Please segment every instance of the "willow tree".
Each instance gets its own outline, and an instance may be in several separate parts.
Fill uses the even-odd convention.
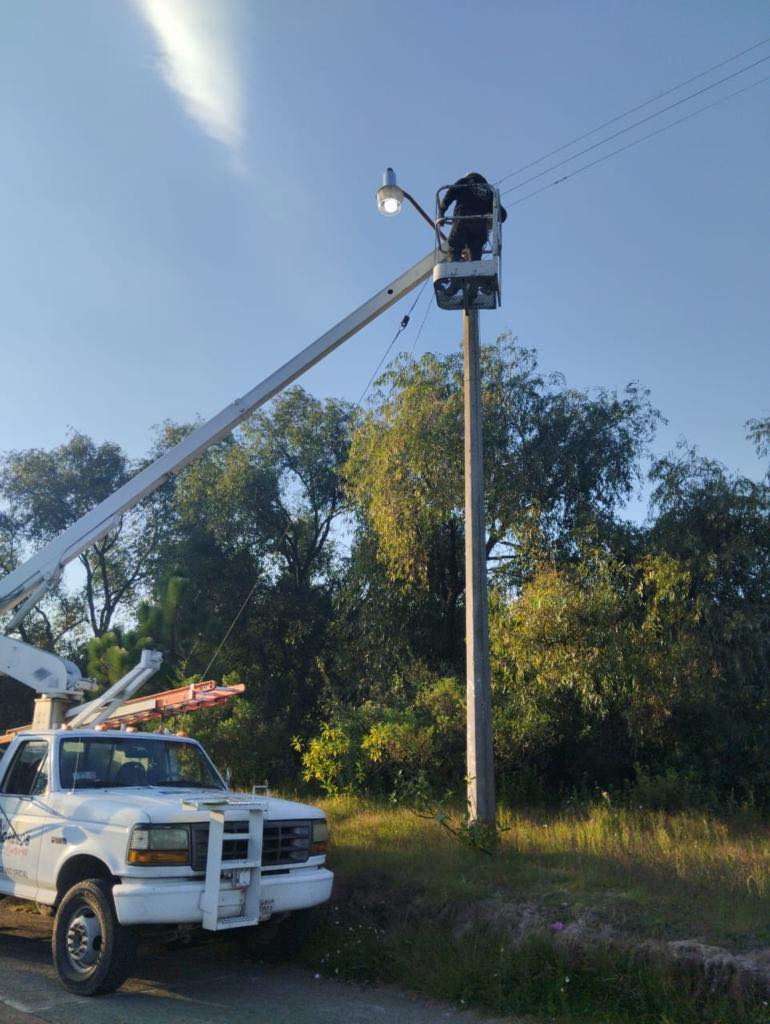
[[[543,375],[534,352],[517,346],[508,335],[501,335],[494,344],[482,347],[482,385],[487,544],[487,558],[503,569],[507,582],[518,587],[529,572],[535,540],[567,555],[574,547],[573,534],[587,523],[611,525],[618,505],[629,496],[640,473],[640,457],[654,433],[658,415],[650,406],[647,392],[632,382],[620,393],[602,389],[587,391],[569,388],[560,374]],[[380,556],[393,580],[430,586],[438,566],[450,606],[462,593],[463,423],[463,370],[461,353],[440,356],[427,354],[418,361],[402,355],[380,380],[373,405],[354,434],[345,473],[351,495],[378,538]]]

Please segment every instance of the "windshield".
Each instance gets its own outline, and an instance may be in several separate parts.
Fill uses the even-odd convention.
[[[200,747],[193,743],[167,740],[152,740],[131,736],[127,737],[74,737],[61,740],[59,766],[60,784],[63,789],[84,789],[122,787],[145,787],[150,786],[219,789],[225,788],[221,779]]]

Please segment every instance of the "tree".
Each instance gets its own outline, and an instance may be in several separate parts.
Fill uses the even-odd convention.
[[[98,445],[85,435],[74,432],[68,442],[49,451],[37,449],[11,452],[3,459],[0,475],[0,489],[18,525],[25,550],[47,543],[129,479],[134,468],[118,445],[108,442]],[[131,603],[148,578],[150,555],[157,542],[158,520],[152,513],[152,501],[145,501],[141,507],[123,517],[117,526],[78,557],[85,576],[79,598],[82,618],[87,622],[93,635],[98,637],[108,631],[118,610]]]
[[[289,736],[304,729],[306,720],[317,717],[319,699],[327,684],[328,639],[343,562],[336,553],[334,524],[346,514],[339,468],[347,455],[351,407],[335,401],[320,402],[295,387],[181,473],[178,479],[158,558],[151,610],[144,613],[146,633],[161,634],[176,675],[234,673],[247,684],[247,700],[270,734],[271,763],[290,767]],[[173,617],[175,637],[150,625],[165,618],[160,612],[169,580],[183,581]],[[167,426],[164,438],[176,438],[181,429]],[[108,673],[111,669],[105,652],[99,652]]]
[[[82,621],[82,611],[79,601],[57,587],[43,599],[17,627],[22,641],[53,652],[64,642],[68,653],[72,654],[72,633]],[[23,530],[20,521],[8,512],[0,512],[0,578],[15,569],[22,559],[25,548]]]
[[[754,445],[760,458],[766,458],[770,457],[770,416],[761,419],[755,418],[748,420],[746,424],[748,431],[747,437]],[[768,475],[770,475],[770,466],[768,469]]]
[[[545,543],[553,555],[569,558],[574,552],[573,533],[586,523],[612,531],[616,506],[628,496],[639,475],[639,459],[653,433],[659,415],[650,407],[647,393],[632,384],[621,395],[601,390],[592,395],[567,388],[559,375],[543,376],[533,352],[517,347],[509,336],[500,336],[494,345],[482,347],[482,371],[487,549],[494,577],[501,585],[517,588],[526,580]],[[460,354],[441,357],[429,354],[417,361],[402,355],[381,379],[374,405],[355,432],[345,473],[352,497],[376,537],[378,555],[393,581],[430,590],[441,601],[445,626],[444,651],[457,662],[461,654],[458,606],[464,591],[462,508],[464,501],[462,441],[462,362]]]
[[[767,742],[767,722],[770,709],[770,485],[727,473],[719,463],[699,456],[694,450],[683,448],[656,463],[651,474],[656,486],[653,497],[657,517],[650,532],[650,548],[672,555],[687,569],[691,581],[688,600],[698,602],[701,611],[697,631],[697,655],[688,674],[702,680],[702,700],[682,704],[677,710],[677,742],[704,779],[722,792],[731,792],[743,799],[766,799],[770,777]]]
[[[594,395],[567,388],[561,375],[542,376],[534,352],[517,347],[508,336],[501,336],[494,345],[482,347],[482,362],[488,555],[502,548],[515,550],[497,558],[518,563],[513,577],[523,578],[526,563],[521,557],[533,528],[552,545],[569,549],[571,533],[582,524],[610,519],[618,503],[627,497],[639,475],[639,458],[652,436],[659,415],[650,407],[647,393],[631,383],[621,396],[601,389]],[[463,505],[462,414],[462,364],[460,354],[440,358],[428,354],[418,362],[402,356],[381,380],[378,401],[355,434],[346,473],[351,492],[370,520],[380,540],[381,554],[394,578],[426,581],[436,531],[458,522]]]
[[[11,515],[6,512],[0,511],[0,577],[10,573],[17,565],[17,555],[16,550],[17,546],[18,528]]]
[[[560,567],[545,560],[516,597],[494,596],[491,612],[491,641],[495,703],[495,740],[503,772],[515,780],[519,775],[536,780],[542,792],[555,796],[573,788],[585,790],[619,788],[634,775],[634,766],[665,762],[675,737],[671,719],[680,704],[698,698],[701,680],[692,669],[698,655],[699,602],[690,598],[691,581],[688,569],[666,554],[652,555],[639,549],[633,562],[625,562],[587,534],[580,542],[580,558]]]

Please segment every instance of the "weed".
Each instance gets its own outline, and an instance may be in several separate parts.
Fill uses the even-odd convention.
[[[332,826],[332,864],[338,879],[336,902],[318,911],[301,960],[314,971],[354,982],[395,981],[412,990],[500,1014],[530,1014],[562,1024],[759,1024],[768,1024],[767,1007],[709,992],[700,975],[640,952],[646,939],[694,938],[716,945],[750,948],[770,941],[769,842],[766,829],[755,819],[725,821],[706,814],[639,811],[603,803],[561,812],[535,810],[503,813],[504,832],[489,856],[483,856],[429,819],[404,809],[342,796],[324,804]],[[456,810],[449,824],[462,826],[462,813]]]

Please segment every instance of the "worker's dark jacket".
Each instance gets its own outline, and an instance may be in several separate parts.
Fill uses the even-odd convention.
[[[488,215],[492,213],[493,205],[493,190],[481,174],[471,173],[458,180],[447,191],[442,198],[439,209],[440,216],[444,216],[448,208],[452,203],[456,203],[454,217],[470,217]],[[500,219],[502,223],[507,217],[507,211],[500,206]],[[470,221],[465,223],[473,230],[474,221]],[[477,222],[480,230],[482,222]]]

